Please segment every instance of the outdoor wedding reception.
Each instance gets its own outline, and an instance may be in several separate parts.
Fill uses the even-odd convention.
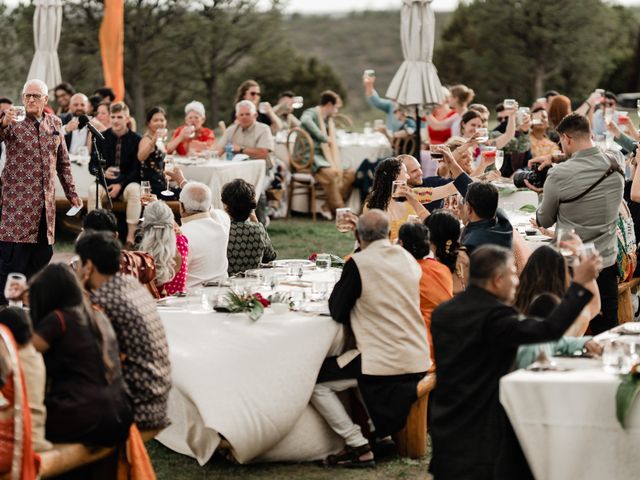
[[[637,254],[640,235],[640,0],[0,0],[0,393],[0,480],[148,480],[253,479],[356,480],[638,480],[640,471],[640,271]]]

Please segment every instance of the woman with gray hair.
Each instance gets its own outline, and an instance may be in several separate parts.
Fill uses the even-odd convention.
[[[203,126],[206,118],[204,105],[198,101],[192,101],[185,106],[185,124],[176,129],[171,140],[166,147],[168,154],[176,153],[182,156],[186,156],[193,153],[199,153],[208,148],[212,148],[215,141],[215,136],[213,131]]]
[[[166,203],[158,200],[148,205],[145,209],[142,227],[142,239],[140,249],[152,255],[156,265],[156,284],[161,296],[166,296],[186,292],[186,278],[189,248],[187,239],[180,231],[174,221],[173,213]]]

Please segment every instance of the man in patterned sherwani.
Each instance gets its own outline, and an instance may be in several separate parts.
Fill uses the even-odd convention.
[[[1,176],[0,217],[0,304],[6,304],[2,289],[10,272],[20,272],[29,277],[37,272],[48,263],[52,256],[55,230],[55,176],[59,178],[67,198],[74,207],[82,207],[83,203],[76,192],[67,150],[61,131],[60,118],[43,112],[48,100],[48,87],[43,81],[33,79],[24,84],[22,99],[26,112],[26,118],[22,121],[16,121],[16,112],[13,108],[5,111],[0,115],[0,140],[6,145],[6,164]]]

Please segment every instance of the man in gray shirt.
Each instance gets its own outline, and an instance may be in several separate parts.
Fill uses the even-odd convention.
[[[555,223],[557,228],[573,228],[583,242],[593,242],[603,259],[603,268],[597,280],[602,306],[601,314],[591,321],[591,327],[594,335],[617,325],[617,267],[616,263],[617,251],[616,222],[623,195],[624,181],[624,159],[621,153],[613,151],[603,151],[592,142],[589,120],[580,114],[573,113],[566,116],[556,128],[564,152],[569,158],[549,171],[542,200],[537,210],[537,221],[540,226],[547,228]]]

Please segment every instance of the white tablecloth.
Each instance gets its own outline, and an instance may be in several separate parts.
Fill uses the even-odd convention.
[[[508,415],[532,470],[537,480],[567,480],[571,479],[590,480],[630,480],[640,478],[640,406],[636,404],[630,418],[630,426],[624,431],[615,418],[615,394],[619,382],[616,376],[603,372],[599,360],[561,359],[561,363],[576,369],[568,372],[534,372],[519,370],[502,378],[500,384],[500,400]]]
[[[237,178],[241,178],[255,186],[258,195],[264,190],[265,164],[264,160],[247,160],[245,161],[212,161],[207,163],[195,165],[179,165],[188,180],[198,181],[207,184],[212,190],[214,208],[223,208],[220,198],[221,189],[224,184]],[[72,171],[78,193],[81,197],[86,198],[89,192],[90,185],[95,181],[95,177],[90,174],[87,165],[80,165],[72,162]],[[58,179],[56,185],[56,198],[66,198]]]
[[[266,309],[265,314],[254,324],[245,314],[193,313],[160,308],[169,343],[173,382],[169,400],[169,417],[173,424],[158,436],[158,440],[175,451],[196,458],[201,465],[207,462],[220,442],[220,433],[232,444],[234,457],[242,463],[253,461],[307,461],[321,459],[340,450],[344,444],[309,403],[318,372],[327,354],[337,355],[342,345],[342,329],[330,317],[291,312],[279,316]],[[321,280],[333,283],[337,275],[335,269],[322,272],[305,272],[303,280]],[[292,288],[281,285],[279,289]]]

